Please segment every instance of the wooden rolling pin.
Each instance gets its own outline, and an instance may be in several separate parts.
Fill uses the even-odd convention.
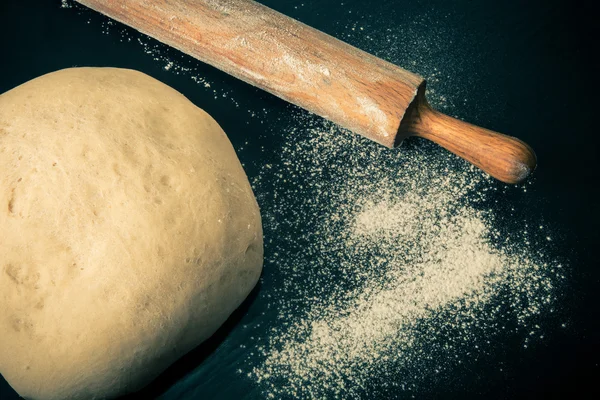
[[[517,183],[525,179],[536,166],[536,157],[531,148],[520,140],[469,124],[433,110],[425,99],[425,82],[423,78],[367,53],[251,0],[77,0],[87,6],[236,77],[393,149],[405,138],[412,135],[429,139],[467,160],[496,178],[507,183]]]

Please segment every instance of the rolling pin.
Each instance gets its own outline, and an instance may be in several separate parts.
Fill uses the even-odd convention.
[[[521,183],[536,167],[536,156],[530,147],[518,139],[476,126],[443,114],[431,108],[425,98],[425,79],[251,0],[76,0],[87,6],[240,79],[390,148],[398,146],[405,137],[418,136],[431,140],[470,162],[501,181],[508,183]]]

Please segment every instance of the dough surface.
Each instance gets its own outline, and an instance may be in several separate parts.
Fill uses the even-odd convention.
[[[176,360],[209,337],[245,299],[258,280],[262,268],[263,246],[259,209],[246,176],[229,140],[216,122],[177,91],[138,71],[109,68],[74,68],[47,74],[0,95],[0,373],[22,397],[34,399],[79,399],[110,398],[142,388]]]

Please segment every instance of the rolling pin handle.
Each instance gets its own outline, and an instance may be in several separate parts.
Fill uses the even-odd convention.
[[[422,98],[405,118],[401,127],[405,136],[419,136],[432,141],[461,157],[500,181],[511,184],[516,184],[525,180],[536,167],[537,160],[534,151],[525,143],[519,139],[476,126],[436,111]]]

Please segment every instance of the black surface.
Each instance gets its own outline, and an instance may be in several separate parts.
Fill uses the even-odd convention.
[[[472,365],[472,376],[457,377],[460,385],[448,386],[446,382],[431,383],[428,390],[415,396],[432,398],[547,398],[563,393],[575,398],[598,398],[600,392],[595,384],[600,372],[598,295],[600,286],[597,257],[599,217],[597,196],[599,135],[596,121],[597,63],[591,62],[597,46],[592,35],[597,29],[596,18],[589,4],[564,0],[491,2],[486,0],[381,1],[376,3],[354,0],[337,1],[327,0],[278,1],[270,0],[263,3],[337,37],[348,32],[344,27],[358,21],[375,29],[380,25],[403,24],[417,16],[427,15],[429,25],[448,25],[458,54],[471,60],[474,69],[453,70],[452,85],[461,88],[461,96],[469,96],[470,106],[451,105],[447,110],[468,120],[521,138],[535,149],[540,163],[526,197],[519,205],[520,212],[541,217],[558,231],[556,254],[567,259],[569,279],[560,307],[568,316],[568,327],[554,332],[527,352],[509,349],[501,356],[510,366],[508,373],[501,374],[486,365],[486,358]],[[132,41],[122,40],[120,25],[111,26],[108,34],[103,32],[107,19],[78,7],[66,9],[60,7],[60,1],[34,0],[3,0],[0,4],[0,93],[45,73],[72,66],[112,66],[138,69],[172,86],[209,113],[220,123],[238,150],[248,139],[250,149],[265,146],[267,152],[276,150],[281,137],[266,134],[258,121],[239,111],[231,101],[215,99],[212,92],[200,89],[188,76],[164,70],[164,63],[153,60],[136,41],[136,33],[128,30]],[[271,109],[265,121],[273,126],[289,109],[285,103],[164,46],[160,52],[182,64],[192,67],[239,103],[241,110]],[[260,311],[250,300],[210,342],[188,356],[143,393],[141,397],[148,398],[163,392],[186,373],[198,368],[215,368],[222,360],[209,357],[242,318],[250,319]],[[237,383],[233,374],[223,378],[227,383],[205,382],[204,398],[260,398],[260,391],[252,392],[247,383]],[[250,177],[257,173],[260,160],[249,150],[240,155]],[[0,381],[0,400],[19,398],[4,381]],[[427,63],[445,62],[434,52],[427,55]],[[432,40],[444,40],[432,32]],[[385,58],[385,50],[377,54]]]

